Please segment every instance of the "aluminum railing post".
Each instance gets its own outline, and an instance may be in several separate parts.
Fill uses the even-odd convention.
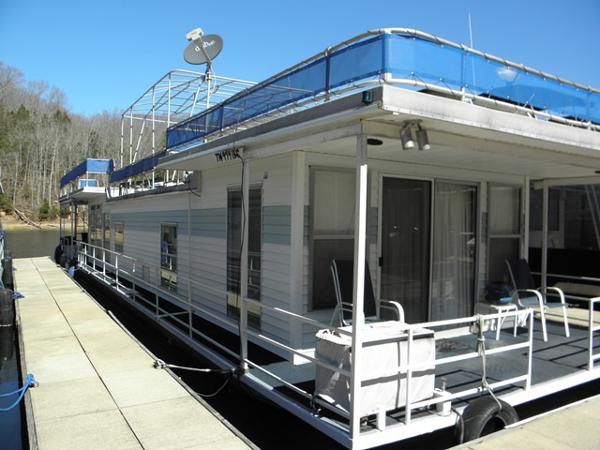
[[[191,285],[191,281],[188,277],[187,283],[188,297],[188,315],[189,337],[193,339],[193,327],[192,306],[192,300]]]
[[[119,287],[119,254],[117,253],[115,253],[115,278],[117,290]]]
[[[589,321],[588,325],[589,327],[589,337],[588,335],[589,343],[589,349],[588,370],[591,371],[594,369],[594,360],[593,347],[594,327],[594,323],[593,318],[594,314],[594,307],[595,301],[592,299],[589,306],[589,315],[588,319]]]
[[[546,295],[547,279],[547,269],[548,247],[548,230],[549,196],[549,190],[548,186],[544,184],[543,189],[542,212],[542,247],[541,270],[541,289],[545,296]]]
[[[368,184],[367,145],[367,136],[361,133],[356,139],[356,180],[355,203],[354,254],[354,269],[352,327],[351,397],[350,414],[350,436],[354,443],[360,438],[361,377],[362,369],[361,359],[362,349],[362,329],[364,325],[364,292],[366,245],[367,188]]]
[[[408,330],[407,343],[407,361],[406,380],[405,387],[406,391],[405,404],[405,422],[407,425],[410,424],[412,417],[412,412],[410,406],[410,392],[412,381],[412,370],[411,363],[412,359],[413,335],[413,329],[411,326]]]
[[[528,326],[529,334],[528,338],[529,342],[528,355],[528,368],[526,386],[527,390],[531,388],[531,384],[533,357],[533,337],[534,315],[533,311],[530,311],[528,319]],[[515,321],[519,320],[518,319],[518,312],[516,312]]]

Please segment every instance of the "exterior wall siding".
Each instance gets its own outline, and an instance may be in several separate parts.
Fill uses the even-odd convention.
[[[213,169],[204,173],[199,196],[184,192],[111,201],[105,204],[106,213],[110,211],[112,223],[119,222],[124,223],[124,253],[138,260],[136,271],[142,271],[144,278],[153,283],[159,283],[160,248],[160,223],[172,223],[177,225],[177,260],[179,280],[176,294],[188,300],[188,278],[191,286],[191,301],[226,320],[227,200],[227,189],[240,187],[240,166],[236,166]],[[268,305],[289,309],[290,244],[291,216],[290,200],[291,188],[287,183],[291,175],[291,158],[278,157],[251,165],[252,185],[262,184],[262,211],[261,301]],[[264,308],[261,318],[261,331],[289,344],[289,326],[288,319]]]

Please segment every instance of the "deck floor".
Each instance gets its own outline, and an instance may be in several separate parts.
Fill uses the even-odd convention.
[[[30,390],[33,422],[27,424],[34,427],[38,445],[42,449],[93,448],[127,449],[132,448],[220,448],[227,449],[250,448],[243,439],[228,427],[167,372],[153,368],[153,359],[74,282],[48,258],[15,259],[17,289],[25,296],[17,305],[23,336],[24,371],[34,374],[40,386]]]
[[[588,359],[588,329],[577,325],[588,324],[581,319],[588,316],[587,310],[569,311],[576,317],[570,328],[570,337],[565,337],[563,323],[547,319],[548,341],[544,342],[539,320],[535,320],[533,337],[532,386],[541,383],[587,369]],[[446,382],[446,389],[454,393],[480,387],[482,379],[482,362],[479,357],[437,367],[435,371],[435,387],[442,387],[442,382]],[[488,383],[510,379],[527,373],[527,349],[520,349],[486,356],[486,372]],[[265,366],[267,370],[310,393],[314,390],[315,366],[312,362],[294,366],[289,361]],[[477,338],[473,333],[462,336],[441,339],[436,342],[436,358],[441,358],[476,351],[477,347]],[[528,340],[528,329],[519,327],[517,336],[513,337],[513,330],[511,326],[502,330],[497,341],[495,331],[485,332],[486,349],[523,342]],[[267,375],[256,370],[250,370],[253,375],[281,391],[294,396],[291,390]],[[403,420],[403,409],[388,414],[388,425]],[[522,382],[519,386],[507,386],[494,391],[501,393],[523,388]],[[600,353],[600,335],[594,342],[595,352]],[[600,313],[595,312],[596,321],[600,324]],[[454,406],[464,406],[465,402],[457,401]]]
[[[587,369],[588,362],[588,330],[571,324],[570,329],[570,337],[565,337],[562,323],[547,320],[548,341],[544,342],[540,323],[537,319],[534,324],[532,374],[532,385],[537,384]],[[527,352],[524,348],[509,352],[488,356],[486,362],[487,379],[490,383],[507,379],[525,374],[527,370]],[[436,369],[436,384],[440,385],[441,377],[446,377],[449,391],[456,391],[479,385],[481,381],[482,371],[481,359],[472,359]],[[506,328],[501,332],[499,341],[495,339],[495,331],[486,333],[486,348],[490,349],[495,347],[521,342],[527,340],[527,329],[520,329],[517,338],[513,337],[512,328]],[[448,341],[450,350],[441,350],[438,342],[438,357],[443,357],[445,352],[449,355],[476,349],[476,338],[473,334],[441,341]],[[600,337],[593,342],[597,353],[600,348]]]

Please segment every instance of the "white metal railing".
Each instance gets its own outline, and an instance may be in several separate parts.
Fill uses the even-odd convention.
[[[133,278],[135,277],[136,267],[136,259],[132,257],[107,249],[103,247],[83,242],[77,240],[76,244],[77,248],[77,257],[80,268],[84,265],[91,265],[94,271],[101,272],[105,281],[109,276],[108,269],[114,273],[115,277],[116,288],[121,292],[125,292],[124,287],[119,278],[123,274]],[[125,262],[126,266],[122,267]]]
[[[180,326],[179,332],[191,339],[199,338],[228,356],[269,377],[308,401],[312,405],[322,407],[344,419],[339,426],[349,433],[352,420],[351,413],[340,407],[330,403],[255,362],[217,341],[194,327],[193,315],[227,325],[232,332],[240,332],[240,341],[252,339],[349,378],[353,375],[351,370],[332,364],[263,332],[246,326],[244,330],[238,330],[232,321],[193,301],[192,293],[227,298],[227,289],[208,285],[178,274],[176,292],[160,285],[160,266],[149,264],[123,254],[98,246],[79,242],[78,257],[81,267],[111,285],[133,302],[145,304],[157,322],[167,318]],[[488,383],[491,389],[521,385],[527,391],[531,386],[533,338],[533,310],[520,310],[463,318],[415,324],[405,324],[407,336],[407,361],[390,370],[381,371],[371,370],[359,376],[361,382],[372,380],[391,375],[398,375],[406,378],[407,393],[403,403],[404,416],[401,422],[405,425],[411,424],[413,413],[443,403],[467,398],[484,390],[483,385],[450,392],[445,395],[412,402],[410,398],[410,385],[415,373],[425,366],[414,361],[414,334],[417,329],[426,328],[434,331],[448,327],[489,329],[492,324],[508,318],[515,319],[524,317],[529,327],[528,340],[501,343],[485,351],[488,356],[519,350],[527,350],[526,372]],[[351,331],[255,300],[247,298],[240,302],[240,314],[248,314],[249,306],[318,329],[328,329],[341,335],[352,336]],[[481,358],[481,354],[474,348],[456,355],[436,357],[433,363],[435,367]],[[591,369],[600,356],[593,354],[594,333],[600,329],[593,324],[593,314],[590,312],[590,351],[589,364]],[[164,309],[158,298],[169,300],[182,308],[175,312]],[[600,297],[591,301],[591,312],[595,302],[600,301]],[[144,289],[150,294],[142,295],[139,289]]]
[[[372,371],[364,376],[360,376],[360,382],[370,381],[389,376],[402,375],[406,376],[406,396],[404,405],[405,411],[404,424],[410,424],[413,411],[449,401],[465,398],[476,394],[484,390],[483,386],[468,389],[412,403],[410,399],[410,384],[414,372],[425,368],[425,364],[417,364],[413,362],[413,343],[415,330],[425,328],[430,329],[452,326],[460,327],[471,326],[487,327],[493,323],[497,324],[504,319],[509,318],[515,320],[519,318],[528,323],[529,329],[527,341],[498,346],[492,349],[486,350],[486,354],[491,355],[517,350],[527,349],[527,371],[523,374],[488,384],[493,389],[523,383],[525,389],[530,389],[531,385],[533,341],[533,310],[511,311],[486,315],[417,324],[402,324],[406,327],[407,339],[407,363],[386,371]],[[246,363],[314,403],[325,407],[329,410],[347,419],[351,419],[348,412],[317,397],[282,378],[253,362],[249,358],[245,358]],[[352,377],[351,372],[309,355],[304,351],[293,348],[248,328],[247,333],[269,344],[277,347],[306,360],[345,376]],[[296,320],[319,329],[331,329],[341,334],[352,336],[351,332],[272,306],[250,299],[245,299],[245,303],[251,304],[284,316],[292,320]],[[435,367],[482,357],[478,351],[470,351],[465,353],[449,357],[436,358],[434,362]],[[377,340],[370,341],[369,345],[376,344]],[[428,369],[432,363],[427,363]]]

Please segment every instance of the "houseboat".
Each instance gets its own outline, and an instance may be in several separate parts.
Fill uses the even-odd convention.
[[[350,449],[371,448],[455,426],[464,441],[517,420],[515,406],[600,378],[594,317],[595,295],[580,295],[586,309],[577,321],[547,268],[552,234],[550,191],[560,186],[592,186],[600,181],[600,91],[412,29],[376,29],[336,45],[258,84],[182,70],[169,72],[123,113],[120,160],[113,171],[112,162],[88,160],[61,179],[61,207],[71,210],[71,223],[61,227],[63,263],[106,284],[127,303],[250,388]],[[539,289],[532,289],[528,263],[531,239],[539,243]],[[530,232],[532,195],[539,206],[538,228]]]

